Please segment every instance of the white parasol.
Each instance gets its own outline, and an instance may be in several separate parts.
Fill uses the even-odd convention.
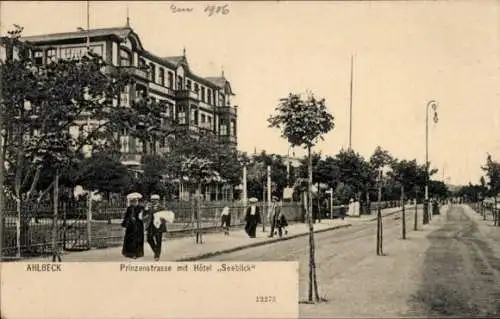
[[[174,221],[175,216],[174,212],[166,210],[162,210],[155,213],[154,214],[154,218],[153,223],[156,228],[159,228],[161,225],[163,219],[166,223],[173,223]]]

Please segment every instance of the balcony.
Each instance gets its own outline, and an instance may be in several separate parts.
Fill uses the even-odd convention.
[[[201,123],[199,124],[199,128],[203,130],[213,131],[213,124],[211,123],[205,122],[207,123]]]
[[[176,98],[179,99],[187,99],[198,100],[198,94],[192,91],[188,90],[176,90],[175,93]]]
[[[237,108],[234,106],[218,106],[217,108],[217,112],[220,114],[228,114],[235,117],[237,116]]]
[[[213,111],[214,110],[214,106],[200,100],[199,103],[199,105],[200,107],[210,111]]]
[[[223,143],[236,144],[237,142],[237,140],[236,136],[232,135],[219,135],[219,141]]]
[[[118,67],[119,70],[133,76],[140,78],[144,80],[148,80],[149,82],[149,76],[148,71],[147,71],[143,69],[131,66],[124,66],[122,67]]]
[[[121,154],[121,161],[123,165],[128,166],[135,166],[140,165],[142,156],[142,154],[134,153],[125,153]]]
[[[186,130],[192,133],[198,134],[200,129],[197,125],[193,124],[178,124],[177,127],[181,130]]]
[[[171,89],[158,84],[153,82],[149,82],[149,89],[153,90],[158,92],[169,96],[174,97],[176,96],[175,91]]]

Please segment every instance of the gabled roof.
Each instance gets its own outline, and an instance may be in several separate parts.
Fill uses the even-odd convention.
[[[84,38],[88,36],[93,37],[105,36],[109,35],[113,35],[117,36],[121,38],[128,36],[129,33],[132,32],[132,29],[128,27],[116,27],[112,28],[108,28],[92,29],[87,32],[86,30],[70,32],[47,34],[42,35],[26,36],[20,39],[33,42],[38,42],[53,41],[71,39]]]
[[[230,94],[233,95],[234,95],[229,82],[224,76],[220,76],[218,77],[205,77],[206,80],[212,83],[218,87],[222,89],[224,89],[227,87]]]
[[[140,51],[145,50],[144,49],[138,35],[134,32],[132,28],[128,27],[114,27],[112,28],[104,28],[85,30],[83,29],[71,32],[57,33],[40,35],[26,36],[21,38],[21,40],[33,43],[40,43],[58,41],[76,39],[84,39],[88,37],[92,38],[99,37],[113,36],[119,39],[124,39],[128,37],[132,36],[138,47]]]
[[[182,62],[186,63],[187,65],[187,61],[185,57],[186,56],[172,56],[170,57],[162,57],[162,59],[168,62],[173,64],[173,65],[177,66]]]

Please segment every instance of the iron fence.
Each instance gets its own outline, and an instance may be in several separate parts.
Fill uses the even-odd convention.
[[[121,223],[126,207],[123,201],[108,202],[93,203],[89,206],[87,202],[59,203],[58,208],[57,220],[54,221],[54,206],[50,203],[40,204],[36,206],[24,205],[18,214],[16,204],[8,203],[4,223],[4,248],[2,255],[8,259],[23,258],[46,255],[52,253],[53,228],[56,228],[55,248],[61,251],[69,251],[107,248],[122,245],[124,232]],[[228,207],[231,214],[231,225],[238,228],[244,224],[245,208],[241,202],[202,202],[200,209],[200,227],[204,233],[221,231],[221,216],[223,208]],[[193,236],[197,225],[196,216],[196,205],[192,202],[174,202],[172,203],[163,203],[166,208],[175,212],[175,222],[168,227],[167,237],[178,237]],[[289,222],[305,222],[305,211],[302,203],[298,202],[283,203],[282,210]],[[329,209],[321,210],[321,218],[334,218],[346,215],[349,206],[335,206],[331,217]],[[263,221],[265,225],[269,225],[266,202],[257,203],[263,213]],[[380,202],[381,209],[398,206],[398,202]],[[371,211],[378,209],[379,203],[372,203]]]

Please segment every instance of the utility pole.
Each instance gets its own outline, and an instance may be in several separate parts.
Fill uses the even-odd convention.
[[[90,2],[91,1],[87,0],[87,11],[86,9],[87,17],[87,52],[90,51]]]
[[[272,190],[271,183],[271,167],[269,164],[267,167],[267,216],[271,216],[271,194]],[[263,227],[263,231],[265,231],[264,224],[264,222],[265,218],[262,218]]]
[[[350,95],[349,114],[349,150],[353,149],[352,148],[352,110],[353,90],[353,57],[351,54],[350,74]]]

